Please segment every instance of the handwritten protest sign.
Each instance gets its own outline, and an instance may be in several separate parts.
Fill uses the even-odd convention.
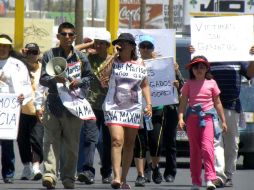
[[[9,139],[9,140],[13,139],[13,140],[17,138],[18,129],[20,113],[20,103],[18,102],[17,95],[8,93],[0,93],[0,139]]]
[[[245,61],[254,60],[254,57],[249,54],[250,49],[253,44],[253,16],[234,16],[230,17],[222,17],[200,18],[191,18],[191,43],[194,47],[196,51],[192,56],[199,55],[203,55],[207,57],[210,62],[231,61]]]
[[[84,98],[80,98],[75,92],[76,91],[71,91],[60,83],[58,83],[58,92],[61,100],[64,106],[75,116],[83,120],[95,120],[96,118],[91,107],[90,103]],[[78,91],[77,93],[79,93]]]
[[[153,106],[166,105],[168,105],[178,103],[178,96],[177,89],[174,87],[173,82],[175,81],[175,77],[174,64],[173,57],[168,57],[164,58],[159,58],[155,59],[145,60],[145,64],[147,68],[148,72],[149,81],[151,92],[152,102]]]

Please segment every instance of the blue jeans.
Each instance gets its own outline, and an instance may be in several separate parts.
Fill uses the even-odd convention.
[[[8,178],[12,178],[14,177],[15,169],[15,157],[13,144],[13,140],[0,140],[2,152],[1,158],[2,166],[2,175],[3,179]]]
[[[80,135],[79,158],[77,168],[77,172],[87,171],[91,171],[94,175],[95,174],[95,170],[93,166],[95,150],[97,145],[97,147],[98,151],[100,155],[102,167],[100,172],[103,177],[107,177],[112,174],[111,163],[111,148],[110,135],[107,126],[105,126],[104,122],[104,118],[103,111],[99,110],[93,110],[96,116],[96,121],[93,120],[85,121],[81,129]],[[98,143],[98,137],[100,138]],[[99,132],[99,128],[100,130],[100,135]]]

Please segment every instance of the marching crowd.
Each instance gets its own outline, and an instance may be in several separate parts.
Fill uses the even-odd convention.
[[[248,79],[254,76],[254,62],[221,62],[211,63],[202,55],[196,56],[185,65],[190,74],[189,79],[183,79],[177,63],[173,66],[176,80],[171,83],[179,94],[180,104],[153,106],[151,96],[145,60],[158,58],[154,50],[155,39],[148,35],[141,36],[139,44],[136,44],[135,39],[131,33],[123,33],[116,39],[111,42],[115,49],[111,56],[108,52],[112,38],[108,31],[101,32],[95,35],[94,39],[85,38],[84,43],[72,46],[76,36],[75,27],[71,23],[65,22],[59,25],[57,37],[59,45],[45,52],[41,58],[39,45],[35,43],[29,43],[19,52],[14,51],[12,39],[6,34],[0,34],[0,93],[15,93],[21,106],[21,110],[18,135],[17,139],[20,157],[24,167],[21,177],[22,180],[42,180],[42,185],[48,189],[54,189],[60,179],[65,189],[75,189],[75,180],[92,185],[95,181],[94,155],[97,147],[100,156],[101,164],[100,172],[103,184],[110,184],[113,189],[132,189],[127,180],[128,173],[133,157],[138,174],[134,185],[144,187],[146,183],[153,182],[159,185],[163,180],[173,184],[177,173],[176,156],[176,129],[187,131],[190,147],[190,167],[192,183],[191,190],[199,190],[202,185],[201,169],[204,164],[204,180],[208,190],[216,189],[216,187],[233,186],[232,177],[236,170],[236,165],[239,139],[238,128],[241,109],[241,103],[239,98],[242,75]],[[70,91],[78,92],[77,98],[85,97],[92,107],[96,120],[82,120],[71,113],[65,105],[59,91],[60,86],[64,86]],[[2,175],[5,183],[14,183],[15,163],[13,140],[0,140],[2,152]],[[68,62],[63,75],[58,73],[57,68],[53,67],[56,76],[49,75],[46,65],[55,57],[62,57]],[[160,171],[160,156],[162,144],[164,145],[166,161],[164,173]],[[151,117],[153,128],[149,128],[143,120],[143,116]],[[190,46],[189,53],[193,53],[196,47]],[[250,50],[250,54],[254,54],[254,45]],[[43,171],[40,170],[40,164],[43,164]],[[134,115],[136,119],[128,119]],[[140,51],[140,58],[136,52]]]

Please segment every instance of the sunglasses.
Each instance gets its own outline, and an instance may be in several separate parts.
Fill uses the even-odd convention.
[[[150,49],[148,50],[154,49],[154,45],[150,43],[141,43],[140,45],[139,43],[139,48],[142,49]]]
[[[75,33],[74,33],[60,32],[62,33],[60,33],[61,35],[66,37],[68,35],[70,37],[76,36],[75,35]]]
[[[27,53],[27,54],[38,55],[39,53],[39,51],[33,50],[29,50]]]

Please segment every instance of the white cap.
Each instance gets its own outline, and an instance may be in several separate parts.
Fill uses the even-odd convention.
[[[94,35],[94,40],[97,40],[95,39],[100,40],[101,40],[105,41],[109,43],[111,43],[111,36],[110,32],[106,31],[99,31],[101,32],[96,32],[95,37]]]

